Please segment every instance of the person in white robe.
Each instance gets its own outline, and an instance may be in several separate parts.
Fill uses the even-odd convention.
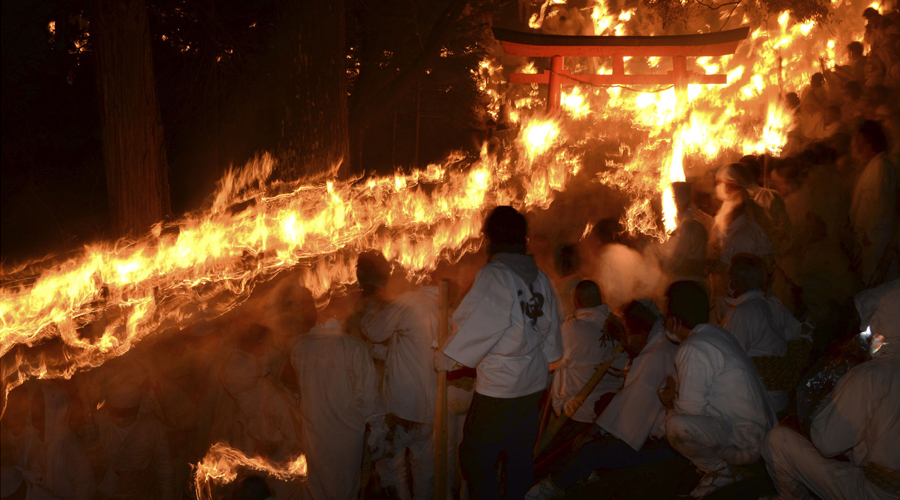
[[[594,374],[597,366],[613,358],[612,350],[620,343],[606,333],[605,324],[611,313],[608,305],[603,304],[599,287],[591,281],[582,281],[575,289],[576,312],[560,326],[564,351],[561,364],[555,373],[551,387],[552,407],[557,415],[564,414],[576,422],[590,424],[595,420],[594,405],[605,393],[616,393],[621,388],[624,377],[623,371],[628,363],[628,355],[623,352],[615,355],[615,359],[607,372],[588,396],[582,402],[575,397]]]
[[[540,419],[539,401],[548,384],[550,363],[560,359],[563,353],[560,331],[561,315],[557,297],[548,277],[538,269],[532,257],[526,254],[527,220],[512,207],[502,206],[494,209],[486,220],[483,231],[488,240],[489,261],[478,273],[472,286],[453,315],[453,332],[442,348],[443,354],[457,363],[477,370],[475,393],[465,424],[463,442],[460,447],[461,463],[472,500],[500,498],[500,486],[494,465],[502,453],[506,453],[506,494],[508,498],[521,498],[533,483],[532,449],[537,436]]]
[[[670,238],[661,248],[661,266],[671,274],[671,281],[688,280],[706,281],[707,276],[705,263],[709,238],[708,230],[704,223],[713,224],[712,218],[691,204],[691,184],[687,182],[677,182],[672,185],[674,199],[677,211],[676,222],[677,226]]]
[[[573,244],[564,244],[556,248],[554,254],[554,263],[556,272],[558,277],[554,283],[555,289],[560,300],[560,304],[563,315],[563,318],[567,318],[574,313],[576,309],[574,296],[575,288],[583,279],[578,273],[581,266],[581,262],[578,247]]]
[[[384,412],[378,392],[378,377],[366,343],[362,340],[346,334],[337,320],[332,318],[293,339],[291,363],[296,373],[300,392],[301,448],[306,455],[308,466],[308,478],[301,484],[305,499],[326,500],[345,500],[356,499],[360,490],[360,477],[366,441],[367,425],[371,430],[367,444],[378,451],[382,448],[385,433],[383,429]]]
[[[31,425],[21,440],[15,443],[18,457],[15,467],[20,473],[27,486],[29,499],[38,500],[87,500],[93,497],[95,485],[90,463],[81,444],[68,425],[69,398],[65,391],[53,382],[41,382],[32,396],[30,418]]]
[[[104,460],[101,475],[97,476],[99,497],[119,500],[170,499],[174,495],[172,481],[173,476],[165,428],[159,418],[142,407],[142,402],[146,380],[142,375],[133,373],[117,374],[107,392],[101,409],[96,416]]]
[[[746,354],[751,358],[765,356],[785,356],[787,352],[787,342],[801,338],[801,324],[783,305],[777,297],[767,294],[763,289],[765,281],[764,263],[757,256],[749,254],[737,254],[732,259],[729,269],[729,285],[734,299],[728,302],[730,309],[721,325],[733,334]],[[783,391],[767,391],[773,411],[778,412],[786,408],[788,403],[788,394]]]
[[[265,371],[262,360],[250,353],[241,349],[234,349],[227,357],[220,377],[228,398],[216,410],[217,417],[227,417],[231,421],[226,444],[239,449],[249,456],[263,457],[277,464],[286,464],[301,455],[300,435],[301,431],[298,416],[298,403],[292,395],[276,384]],[[300,498],[298,481],[286,481],[270,478],[268,482],[279,498],[286,500]]]
[[[864,284],[871,287],[884,279],[879,272],[885,252],[889,249],[892,236],[896,235],[896,226],[898,222],[898,177],[897,166],[892,162],[887,153],[889,146],[883,129],[876,121],[865,121],[853,141],[852,152],[858,164],[866,166],[857,182],[853,193],[850,211],[850,219],[859,249],[859,268]]]
[[[740,164],[732,164],[720,168],[716,175],[716,196],[723,202],[715,217],[715,223],[710,235],[709,258],[717,261],[710,277],[710,288],[714,307],[713,316],[717,323],[724,319],[727,309],[725,301],[728,297],[726,269],[732,257],[739,253],[750,253],[772,261],[774,252],[769,237],[759,221],[765,222],[767,218],[762,209],[752,201],[743,186],[747,177],[746,168]]]
[[[759,460],[765,436],[776,421],[763,384],[752,362],[731,332],[706,322],[708,311],[708,301],[705,290],[695,282],[676,282],[667,291],[669,330],[682,341],[675,358],[677,392],[663,391],[659,397],[667,408],[666,431],[669,444],[706,474],[691,494],[697,499],[741,479],[741,471],[735,467],[751,464]]]
[[[413,498],[422,500],[434,497],[434,424],[437,382],[434,361],[434,350],[437,346],[439,315],[439,293],[436,286],[415,287],[404,278],[394,277],[406,291],[392,300],[387,289],[390,268],[381,253],[360,255],[357,266],[357,275],[365,296],[370,298],[371,302],[361,322],[362,333],[372,342],[386,344],[387,348],[381,394],[391,438],[390,450],[377,464],[383,487],[393,489],[401,500]],[[407,464],[412,474],[413,493],[408,487]]]
[[[779,499],[810,499],[812,493],[819,497],[836,500],[865,499],[882,500],[898,498],[900,491],[894,478],[892,490],[890,481],[879,481],[877,477],[894,474],[895,479],[900,466],[900,422],[900,312],[900,279],[856,295],[856,304],[864,334],[871,338],[872,359],[854,367],[840,379],[830,398],[812,419],[809,437],[784,426],[777,426],[769,433],[764,453],[768,470],[779,492]]]
[[[657,394],[665,385],[668,377],[675,373],[674,359],[677,347],[666,334],[662,317],[650,302],[631,302],[625,313],[628,355],[635,355],[623,386],[600,415],[591,431],[591,439],[556,472],[533,487],[525,498],[540,500],[560,497],[564,490],[587,478],[595,469],[637,466],[660,462],[678,456],[665,442],[665,409]]]
[[[767,188],[759,185],[759,180],[762,176],[762,168],[760,164],[760,159],[752,155],[748,155],[741,158],[740,163],[746,168],[742,170],[736,170],[737,176],[748,196],[764,213],[765,222],[756,220],[765,231],[770,240],[774,253],[781,254],[789,249],[791,242],[792,222],[788,215],[783,198],[776,190]],[[750,218],[754,218],[752,212]]]

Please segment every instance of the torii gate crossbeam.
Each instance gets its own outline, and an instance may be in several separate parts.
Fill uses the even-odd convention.
[[[653,84],[673,84],[680,99],[686,98],[687,84],[727,84],[727,74],[696,74],[687,70],[687,57],[719,56],[733,54],[741,41],[747,38],[750,30],[748,26],[723,32],[703,34],[658,36],[568,36],[521,32],[499,28],[492,29],[495,38],[500,41],[506,54],[519,56],[551,58],[551,69],[539,74],[511,74],[510,83],[527,83],[548,84],[548,110],[551,115],[559,114],[562,85],[583,83],[604,85]],[[613,74],[591,75],[573,75],[564,70],[564,57],[613,57]],[[673,70],[665,74],[625,74],[624,61],[625,56],[634,57],[673,57]]]

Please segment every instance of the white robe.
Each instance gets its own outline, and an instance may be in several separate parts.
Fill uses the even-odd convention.
[[[730,332],[714,325],[702,324],[697,326],[681,344],[676,354],[676,366],[678,393],[673,410],[667,415],[666,426],[670,444],[704,471],[718,470],[723,465],[743,465],[759,458],[765,435],[776,421],[763,384],[752,362]]]
[[[895,226],[898,222],[897,203],[898,178],[897,167],[891,162],[886,153],[880,153],[871,160],[858,179],[853,195],[850,211],[850,218],[859,245],[862,249],[862,261],[860,269],[864,282],[869,283],[873,278],[892,237],[895,233]]]
[[[717,226],[719,230],[716,236],[718,245],[720,249],[719,260],[730,265],[731,258],[738,253],[748,253],[762,257],[773,253],[770,241],[762,227],[751,219],[744,212],[727,227],[723,229],[719,226],[717,216]]]
[[[428,286],[415,291],[404,293],[380,311],[367,313],[361,323],[363,333],[372,341],[378,343],[389,342],[386,356],[382,389],[382,399],[386,411],[406,420],[422,423],[433,423],[436,401],[436,378],[433,350],[437,345],[439,314],[438,291],[436,287]]]
[[[168,442],[162,422],[153,414],[140,412],[134,423],[124,428],[118,427],[104,411],[98,415],[100,435],[104,449],[105,469],[104,475],[98,478],[98,491],[103,495],[119,499],[169,499],[173,496],[172,469],[169,458]]]
[[[614,398],[597,420],[597,425],[623,441],[638,452],[650,436],[661,437],[665,435],[665,409],[659,399],[657,390],[665,386],[667,377],[675,373],[675,354],[678,347],[667,338],[662,320],[655,324],[645,347],[633,361],[621,390]]]
[[[673,275],[671,281],[687,280],[704,281],[706,277],[705,264],[708,240],[708,232],[704,225],[692,216],[691,212],[683,213],[678,222],[678,227],[667,242],[662,245],[661,252],[662,265]]]
[[[302,448],[306,454],[308,466],[308,478],[302,484],[304,498],[336,500],[356,499],[359,491],[366,423],[379,426],[384,412],[379,398],[377,374],[365,342],[344,333],[336,319],[331,319],[293,340],[291,362],[297,375],[300,392],[300,411],[302,426]]]
[[[882,335],[886,341],[882,348],[873,354],[873,359],[854,367],[838,382],[831,397],[813,418],[810,431],[811,441],[781,426],[774,428],[768,437],[765,457],[768,468],[783,498],[808,498],[808,489],[822,498],[865,498],[880,499],[897,498],[868,481],[863,472],[864,467],[873,464],[893,470],[900,469],[900,362],[900,282],[895,281],[881,287],[861,293],[856,300],[863,326],[869,326],[873,335]],[[845,454],[851,462],[831,459]]]
[[[555,373],[551,390],[553,408],[557,414],[562,414],[567,403],[574,398],[594,374],[597,366],[611,359],[611,354],[617,343],[611,339],[603,339],[606,343],[600,343],[605,331],[605,322],[611,313],[607,304],[592,308],[580,309],[562,325],[562,340],[564,348],[562,363]],[[577,422],[590,423],[595,420],[594,405],[604,393],[616,393],[622,387],[624,376],[623,371],[628,363],[627,353],[619,353],[605,375],[571,418]]]
[[[401,499],[433,497],[434,463],[434,439],[433,424],[436,404],[437,380],[434,364],[434,349],[437,345],[439,322],[439,293],[436,287],[428,286],[401,295],[381,310],[368,312],[361,321],[361,328],[366,337],[377,343],[388,342],[381,393],[385,411],[403,419],[419,423],[413,430],[400,426],[393,428],[392,457],[385,457],[378,464],[383,487],[394,487]],[[409,493],[407,463],[412,473],[414,494]]]
[[[748,357],[771,356],[784,356],[787,352],[787,342],[800,338],[801,324],[786,309],[776,297],[768,296],[761,290],[754,290],[743,294],[731,303],[732,308],[728,313],[722,326],[733,334]]]
[[[755,184],[747,188],[747,191],[752,200],[764,210],[768,219],[770,235],[770,243],[776,253],[782,253],[787,250],[791,242],[792,222],[788,215],[784,201],[781,196],[777,191],[759,186]]]
[[[453,315],[454,332],[443,346],[443,353],[463,365],[477,369],[476,392],[487,396],[501,398],[515,398],[536,393],[547,388],[549,363],[561,359],[563,352],[560,330],[561,316],[555,291],[546,275],[539,271],[533,286],[533,294],[523,279],[498,260],[493,260],[479,270],[472,287]],[[524,310],[528,302],[542,303],[542,315],[535,320],[527,317]]]
[[[66,393],[53,383],[42,384],[44,403],[44,439],[40,440],[38,430],[31,428],[22,439],[22,449],[18,450],[21,463],[16,464],[26,480],[30,484],[28,498],[33,500],[56,499],[87,500],[92,498],[94,487],[93,475],[90,464],[80,443],[68,426],[67,419],[69,405]]]

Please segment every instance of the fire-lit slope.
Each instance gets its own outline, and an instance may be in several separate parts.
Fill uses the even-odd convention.
[[[126,352],[134,342],[159,330],[180,327],[230,311],[248,297],[256,285],[289,268],[299,268],[305,285],[321,300],[327,300],[327,292],[353,282],[355,257],[362,250],[377,249],[415,275],[435,268],[441,258],[452,260],[480,245],[480,224],[485,209],[507,203],[528,210],[547,207],[581,165],[579,154],[594,141],[618,141],[623,152],[621,164],[609,162],[596,180],[627,192],[632,202],[623,218],[627,228],[664,239],[675,223],[670,184],[743,153],[779,152],[792,117],[780,107],[779,93],[799,90],[821,63],[809,54],[821,54],[827,67],[834,64],[836,49],[863,32],[857,9],[838,0],[834,7],[853,14],[852,20],[840,25],[821,26],[793,23],[787,14],[755,27],[733,56],[694,59],[688,69],[699,72],[729,74],[728,85],[688,87],[689,103],[678,103],[673,89],[572,86],[565,89],[561,121],[541,119],[544,103],[537,86],[506,89],[499,59],[484,61],[475,77],[489,99],[488,110],[499,123],[505,101],[510,125],[519,129],[500,148],[499,160],[485,148],[478,160],[452,156],[443,163],[404,175],[337,181],[302,180],[291,186],[267,186],[273,163],[267,155],[223,179],[212,206],[172,224],[160,225],[141,240],[89,246],[80,257],[41,271],[30,285],[0,290],[0,351],[3,383],[6,390],[32,377],[66,377]],[[637,34],[642,28],[633,8],[614,15],[600,2],[590,14],[595,34]],[[635,58],[625,61],[627,73],[667,71],[665,58]],[[611,72],[611,61],[575,61],[571,73],[591,71]],[[522,72],[536,72],[534,60]],[[663,215],[655,208],[661,196]]]
[[[190,324],[200,318],[216,317],[244,301],[258,282],[300,264],[305,285],[320,299],[330,290],[355,281],[355,254],[376,248],[414,274],[434,269],[442,256],[452,260],[468,249],[478,248],[483,209],[499,204],[514,204],[525,209],[547,207],[577,166],[577,160],[567,154],[557,122],[534,121],[533,132],[523,133],[518,152],[500,163],[485,153],[480,160],[465,162],[461,157],[406,175],[307,184],[299,182],[279,195],[268,195],[265,182],[274,165],[267,155],[224,179],[211,209],[155,230],[140,241],[88,247],[82,256],[43,272],[30,287],[2,290],[0,352],[4,357],[4,380],[15,385],[29,377],[68,377],[78,369],[97,365],[128,350],[134,342],[157,330]],[[10,351],[17,345],[31,346],[56,337],[65,344],[57,357],[31,359]],[[17,357],[11,365],[7,355]]]

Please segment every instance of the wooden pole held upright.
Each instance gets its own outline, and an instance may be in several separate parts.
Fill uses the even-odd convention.
[[[563,58],[558,56],[551,57],[551,67],[549,76],[548,99],[548,116],[555,117],[559,115],[561,107],[561,90],[562,80],[561,73],[564,71]]]
[[[447,371],[437,371],[437,399],[435,417],[435,465],[434,496],[435,500],[446,500],[448,486],[448,455],[447,400]],[[439,289],[439,300],[440,308],[438,342],[439,350],[449,336],[449,279],[441,279]]]

